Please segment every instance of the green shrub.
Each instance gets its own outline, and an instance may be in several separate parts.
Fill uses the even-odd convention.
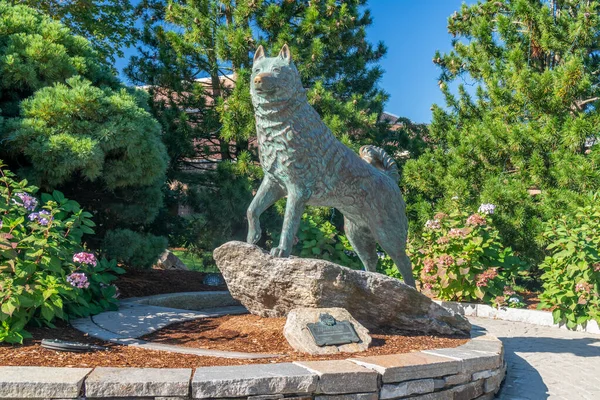
[[[294,253],[304,258],[315,258],[327,260],[341,265],[355,269],[362,269],[362,264],[354,252],[346,236],[338,231],[335,225],[318,215],[312,215],[306,212],[303,216],[297,235],[298,240]]]
[[[335,219],[333,209],[326,207],[316,207],[308,206],[303,216],[297,233],[292,255],[304,258],[313,258],[326,260],[354,269],[363,269],[362,263],[354,251],[347,238],[336,225],[342,225],[341,214],[337,214]],[[275,247],[279,242],[282,221],[278,220],[276,225],[270,226],[267,230],[267,247]],[[286,204],[284,200],[275,204],[278,215],[283,214]]]
[[[10,169],[20,177],[25,178],[45,191],[59,190],[93,214],[98,227],[94,236],[87,239],[87,244],[92,248],[101,248],[106,231],[117,229],[147,230],[163,207],[163,189],[169,157],[162,139],[161,126],[148,111],[148,94],[143,91],[123,86],[114,74],[114,69],[93,49],[93,45],[85,38],[75,35],[62,23],[31,8],[0,0],[0,118],[4,119],[0,132],[0,158],[6,159]],[[52,6],[54,16],[63,6]]]
[[[167,238],[146,233],[135,232],[128,229],[120,229],[107,232],[104,243],[105,251],[108,257],[117,259],[120,262],[136,268],[150,268],[157,260],[160,255],[166,248],[168,244]]]
[[[470,214],[462,211],[456,211],[449,214],[437,213],[432,220],[427,221],[420,240],[410,242],[409,255],[413,264],[413,271],[423,290],[443,300],[462,301],[478,300],[497,305],[505,305],[520,306],[522,302],[513,289],[517,275],[525,272],[525,264],[516,257],[511,249],[503,246],[497,230],[493,225],[492,218],[495,206],[489,204],[480,206],[479,212]]]
[[[568,214],[550,221],[545,226],[544,236],[550,243],[546,248],[551,254],[545,258],[540,267],[544,272],[541,277],[544,290],[540,297],[541,301],[540,308],[549,308],[554,307],[553,314],[555,323],[564,322],[570,328],[574,328],[578,325],[593,319],[600,323],[600,205],[600,194],[596,194],[593,198],[592,206],[581,207],[573,214]]]
[[[61,192],[55,191],[52,195],[42,194],[41,203],[34,196],[37,189],[28,185],[27,181],[15,182],[14,175],[0,166],[0,296],[2,303],[0,310],[0,342],[21,343],[28,334],[25,329],[29,322],[41,323],[51,326],[54,318],[67,319],[71,316],[85,316],[109,309],[116,309],[116,286],[109,284],[116,278],[113,274],[123,272],[116,265],[116,261],[97,260],[92,253],[83,252],[81,241],[83,234],[92,234],[94,225],[91,219],[91,214],[82,210],[77,202],[66,199]]]

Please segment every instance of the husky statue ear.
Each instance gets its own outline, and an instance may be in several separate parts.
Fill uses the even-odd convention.
[[[287,44],[284,44],[282,48],[279,53],[279,57],[280,57],[288,63],[290,63],[292,60],[291,52]]]
[[[253,62],[256,62],[261,59],[265,57],[265,54],[264,49],[262,45],[260,45],[256,51],[254,57]]]

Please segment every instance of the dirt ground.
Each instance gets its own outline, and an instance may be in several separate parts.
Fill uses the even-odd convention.
[[[169,293],[201,291],[228,290],[225,285],[217,286],[208,286],[202,283],[206,274],[201,272],[180,270],[160,270],[150,269],[146,270],[134,269],[128,269],[126,273],[119,276],[115,283],[119,289],[120,294],[120,298],[138,297]]]

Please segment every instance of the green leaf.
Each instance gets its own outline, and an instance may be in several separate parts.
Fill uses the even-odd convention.
[[[47,304],[43,304],[41,308],[41,312],[42,316],[45,320],[49,322],[50,321],[54,318],[55,315],[53,310]]]
[[[57,190],[54,190],[52,196],[53,194],[53,197],[56,201],[57,203],[62,205],[65,201],[65,197],[63,193]]]
[[[12,316],[17,307],[16,305],[16,301],[12,298],[7,301],[3,303],[0,309],[3,313],[9,316]]]
[[[561,317],[561,310],[557,308],[558,309],[553,310],[552,313],[553,319],[555,324],[556,323],[560,323],[562,318]]]

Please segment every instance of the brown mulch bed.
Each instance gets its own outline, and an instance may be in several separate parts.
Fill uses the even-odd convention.
[[[0,344],[0,365],[9,366],[95,367],[100,366],[123,367],[181,368],[191,368],[203,366],[232,365],[263,363],[286,362],[301,360],[342,359],[354,356],[378,355],[418,351],[428,349],[447,347],[455,347],[465,343],[469,339],[448,337],[437,337],[396,332],[372,332],[373,341],[372,346],[368,351],[360,353],[345,353],[329,356],[311,356],[294,352],[286,342],[282,332],[285,322],[284,318],[262,318],[250,315],[242,315],[198,320],[172,325],[162,330],[146,336],[144,339],[162,343],[167,343],[185,346],[248,352],[261,352],[284,355],[278,358],[248,360],[198,356],[148,350],[112,344],[93,339],[65,324],[59,324],[56,329],[42,328],[29,329],[35,338],[25,341],[24,345]],[[89,353],[75,353],[50,350],[41,347],[40,343],[42,338],[67,340],[107,346],[108,350]]]
[[[142,338],[153,342],[200,348],[257,353],[278,354],[284,356],[277,359],[278,362],[287,361],[334,359],[343,359],[349,357],[348,353],[323,356],[313,356],[295,352],[289,345],[283,334],[286,318],[265,318],[247,314],[195,320],[172,325]],[[365,352],[355,353],[356,356],[369,356],[412,352],[429,349],[447,347],[455,347],[466,343],[468,339],[461,337],[440,337],[390,330],[385,331],[371,332],[373,340],[371,347]]]
[[[120,293],[120,298],[137,297],[180,292],[227,290],[226,285],[218,286],[208,286],[203,284],[203,280],[206,274],[201,272],[181,270],[164,270],[150,269],[146,270],[134,269],[128,269],[126,273],[119,276],[115,283],[119,289]]]

